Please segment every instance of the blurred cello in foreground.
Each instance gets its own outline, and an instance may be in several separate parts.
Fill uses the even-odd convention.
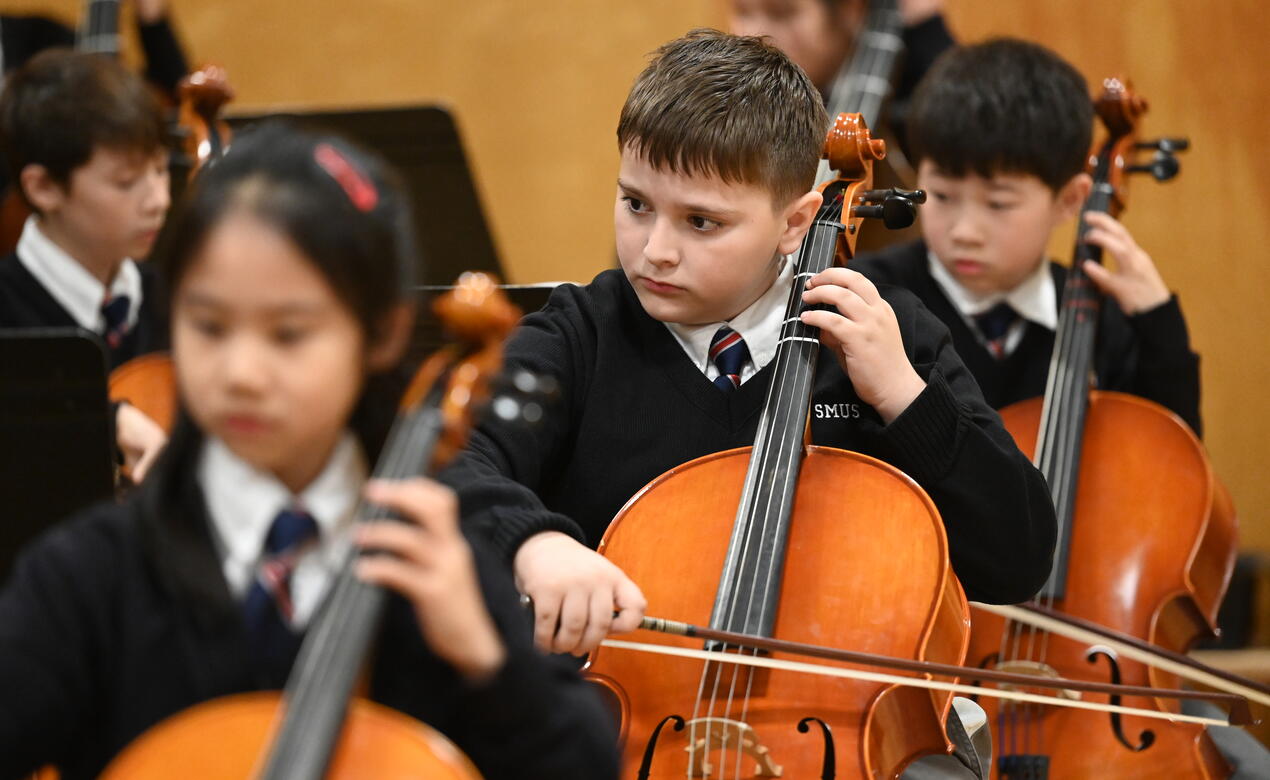
[[[1116,217],[1125,205],[1127,175],[1146,171],[1162,182],[1177,174],[1174,152],[1187,148],[1186,140],[1136,141],[1137,124],[1148,105],[1119,79],[1108,79],[1095,107],[1109,135],[1091,161],[1094,187],[1084,206],[1073,260],[1064,290],[1054,352],[1045,396],[1002,409],[1002,419],[1024,452],[1031,453],[1050,486],[1059,522],[1059,540],[1051,575],[1036,601],[1051,611],[1080,618],[1174,652],[1182,652],[1199,637],[1215,634],[1217,610],[1231,573],[1236,549],[1236,523],[1231,499],[1216,478],[1198,439],[1178,417],[1155,403],[1124,394],[1089,390],[1089,382],[1101,296],[1081,267],[1085,260],[1101,261],[1100,249],[1084,242],[1084,212],[1101,211]],[[1016,780],[1095,777],[1227,777],[1231,771],[1202,726],[1183,723],[1158,723],[1031,705],[985,702],[991,721],[995,719],[996,777]],[[1177,676],[1124,658],[1100,644],[1075,641],[974,608],[970,663],[1043,677],[1095,678],[1144,686],[1177,687]],[[1142,697],[1125,703],[1166,712],[1178,712],[1176,702]],[[1155,149],[1151,163],[1135,164],[1136,152]]]
[[[651,613],[730,632],[957,665],[963,657],[968,628],[966,599],[951,569],[943,524],[929,496],[897,469],[864,455],[804,443],[811,381],[820,347],[817,330],[801,323],[803,281],[794,282],[754,446],[705,456],[663,473],[626,504],[605,533],[598,550],[641,585]],[[654,778],[710,777],[892,777],[917,756],[950,751],[943,726],[952,701],[948,692],[751,667],[714,660],[671,658],[609,644],[594,652],[588,671],[621,711],[625,777]],[[840,176],[822,187],[823,204],[799,252],[794,279],[802,281],[851,255],[863,218],[876,215],[892,226],[912,222],[914,202],[894,191],[870,191],[871,165],[886,152],[857,115],[839,115],[826,143],[826,153]],[[755,650],[713,640],[707,655],[725,659],[758,655]],[[670,649],[692,649],[693,640],[658,634],[655,640]]]
[[[350,551],[314,622],[307,631],[284,693],[268,692],[241,694],[199,704],[161,723],[132,743],[107,769],[104,778],[167,778],[179,765],[181,777],[286,779],[424,777],[439,780],[480,780],[477,772],[453,744],[429,727],[396,711],[352,696],[382,610],[385,592],[356,578],[352,568],[358,552]],[[471,423],[472,409],[488,396],[486,385],[499,368],[502,342],[520,316],[486,274],[465,274],[454,292],[437,300],[437,311],[462,344],[446,348],[424,364],[402,400],[399,414],[375,470],[374,479],[401,479],[416,476],[448,460],[462,448]],[[363,501],[357,509],[358,519],[379,520],[389,516],[383,509]],[[529,411],[529,404],[494,405],[507,418]]]

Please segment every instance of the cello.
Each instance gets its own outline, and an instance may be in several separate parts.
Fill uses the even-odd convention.
[[[1082,220],[1062,300],[1055,347],[1045,396],[1009,406],[1000,412],[1007,428],[1048,479],[1059,522],[1059,543],[1050,577],[1037,600],[1049,610],[1083,619],[1177,653],[1201,636],[1215,633],[1217,608],[1230,577],[1235,555],[1235,516],[1229,496],[1214,475],[1200,442],[1180,419],[1155,403],[1127,395],[1088,388],[1100,295],[1082,269],[1084,260],[1100,261],[1101,251],[1081,240],[1086,227]],[[1106,777],[1226,777],[1230,770],[1202,726],[1169,722],[1151,725],[1114,715],[1108,720],[1053,708],[985,703],[996,724],[997,778]],[[1071,640],[974,607],[970,662],[982,666],[1049,677],[1059,676],[1161,686],[1178,681],[1175,675],[1128,660],[1101,644]],[[1138,143],[1136,128],[1148,105],[1121,80],[1108,79],[1095,107],[1109,135],[1091,161],[1094,187],[1081,212],[1102,211],[1115,216],[1125,207],[1127,175],[1146,171],[1162,182],[1178,172],[1173,153],[1187,146],[1181,139]],[[1133,700],[1136,707],[1178,712],[1176,703],[1148,697]],[[1153,148],[1156,156],[1149,164],[1135,164],[1134,153]]]
[[[856,37],[852,55],[845,61],[835,76],[825,100],[828,113],[831,117],[843,113],[859,113],[867,127],[879,127],[884,105],[892,90],[892,81],[899,61],[904,52],[903,25],[897,0],[869,0],[865,19]],[[912,178],[912,172],[903,158],[892,151],[887,158],[875,162],[874,185],[881,187],[901,187]],[[868,231],[860,239],[858,248],[862,253],[920,237],[916,228],[910,226],[885,232]],[[817,171],[816,184],[821,184],[833,178],[833,171],[823,157]],[[904,170],[903,176],[896,169],[896,165]]]
[[[650,612],[731,632],[955,664],[963,658],[968,626],[966,599],[951,569],[942,521],[928,495],[898,469],[861,454],[805,444],[811,380],[820,346],[817,331],[800,321],[802,283],[794,285],[754,446],[700,457],[656,478],[625,505],[606,531],[598,550],[641,584]],[[894,777],[917,756],[950,750],[943,726],[952,701],[949,694],[888,683],[867,683],[809,676],[706,659],[671,660],[609,644],[593,653],[587,670],[620,710],[625,777]],[[871,163],[885,155],[885,143],[872,139],[858,115],[838,116],[824,150],[842,176],[822,187],[823,204],[798,254],[795,279],[806,279],[851,255],[863,218],[876,215],[891,225],[912,221],[914,202],[894,192],[869,190]],[[712,640],[706,647],[708,657],[762,661],[754,650]],[[664,649],[691,650],[692,639],[659,634],[656,640]]]
[[[366,651],[371,643],[385,599],[382,589],[362,582],[352,572],[357,553],[350,550],[318,616],[307,632],[284,693],[265,692],[234,695],[197,705],[147,731],[114,759],[103,778],[159,778],[172,776],[173,766],[185,767],[182,777],[259,777],[269,778],[426,777],[441,780],[480,780],[470,762],[444,737],[408,716],[352,696]],[[501,343],[520,315],[485,274],[465,274],[454,292],[437,300],[437,312],[463,344],[448,347],[425,363],[403,397],[401,409],[375,471],[376,479],[403,479],[449,459],[463,446],[474,406],[488,396],[486,385],[501,361]],[[531,414],[532,405],[505,395],[493,407],[507,419]],[[363,501],[356,512],[359,519],[374,520],[388,517],[386,510]]]

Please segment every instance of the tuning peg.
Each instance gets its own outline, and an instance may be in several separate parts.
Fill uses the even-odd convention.
[[[1180,164],[1171,152],[1157,151],[1151,162],[1147,164],[1133,165],[1126,168],[1127,173],[1137,173],[1146,172],[1151,174],[1153,178],[1161,182],[1166,181],[1176,176],[1180,169]]]
[[[881,218],[888,229],[901,229],[912,225],[916,217],[916,204],[907,198],[898,196],[889,196],[882,199],[881,205],[861,205],[852,207],[851,211],[854,216],[865,218]]]
[[[1178,138],[1163,138],[1150,141],[1136,143],[1136,147],[1140,149],[1152,149],[1166,153],[1170,153],[1187,150],[1189,147],[1189,139],[1182,137]]]
[[[864,203],[883,203],[890,198],[901,198],[914,203],[926,203],[926,192],[922,190],[908,191],[893,187],[888,189],[872,190],[866,191],[859,196]]]

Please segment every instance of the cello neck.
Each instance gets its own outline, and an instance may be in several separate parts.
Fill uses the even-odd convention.
[[[773,366],[774,370],[762,412],[711,617],[711,628],[771,636],[776,613],[787,538],[798,474],[804,454],[803,438],[810,401],[810,390],[819,351],[819,330],[800,321],[806,280],[834,264],[836,243],[842,230],[842,186],[832,184],[825,194],[826,199],[795,258],[795,276],[785,314]]]
[[[326,603],[308,631],[285,690],[286,713],[261,778],[267,780],[319,780],[324,777],[341,730],[351,693],[378,625],[386,595],[381,588],[364,583],[355,576],[356,549],[348,551]],[[398,420],[383,450],[387,453],[375,470],[375,478],[397,480],[423,474],[431,458],[443,428],[439,410],[431,403]],[[359,521],[384,519],[390,516],[385,510],[362,501],[356,512]]]
[[[1098,211],[1116,216],[1124,209],[1124,161],[1133,147],[1136,124],[1146,106],[1118,81],[1109,80],[1107,89],[1097,102],[1098,112],[1108,130],[1108,136],[1092,159],[1093,187],[1081,209],[1071,266],[1065,283],[1036,446],[1036,464],[1048,482],[1060,530],[1052,569],[1039,597],[1048,600],[1061,599],[1065,592],[1083,435],[1092,377],[1096,331],[1102,304],[1102,295],[1082,268],[1086,259],[1101,263],[1101,249],[1086,242],[1085,214]]]
[[[81,25],[77,35],[76,48],[82,51],[118,56],[120,52],[119,15],[120,0],[86,0]]]
[[[826,107],[831,118],[841,113],[859,113],[867,127],[877,127],[883,105],[892,88],[891,80],[898,60],[903,51],[902,22],[896,0],[870,0],[866,20],[856,38],[852,56],[845,62],[830,87],[826,100]],[[822,161],[817,174],[817,185],[834,177],[826,161]]]
[[[897,60],[903,49],[901,34],[902,24],[896,0],[871,0],[865,22],[856,39],[853,54],[834,80],[827,101],[828,113],[832,116],[842,113],[860,113],[868,127],[876,127],[882,107],[891,90],[891,80]]]

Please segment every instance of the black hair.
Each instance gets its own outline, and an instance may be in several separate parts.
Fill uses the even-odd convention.
[[[16,182],[24,168],[34,163],[43,166],[54,181],[68,187],[73,171],[89,162],[96,148],[103,147],[149,154],[160,150],[169,139],[165,117],[155,97],[142,79],[113,58],[98,54],[56,48],[42,51],[7,77],[0,100],[0,142],[10,177]]]
[[[278,230],[306,255],[358,321],[369,344],[385,335],[386,316],[395,305],[410,302],[418,263],[409,202],[398,176],[377,157],[336,136],[315,134],[281,122],[267,122],[239,133],[225,155],[200,173],[172,215],[154,255],[166,290],[174,294],[211,233],[227,217],[245,212]],[[401,366],[371,376],[349,423],[372,460],[382,446],[407,378]],[[188,418],[180,420],[168,447],[174,460],[202,438]]]
[[[972,172],[987,179],[998,173],[1022,173],[1037,176],[1055,193],[1086,166],[1092,138],[1093,108],[1084,77],[1072,66],[1046,47],[1017,39],[997,38],[975,45],[956,48],[942,55],[917,87],[909,110],[907,134],[914,161],[928,160],[948,175],[960,177]]]
[[[240,133],[226,154],[200,175],[172,216],[156,258],[168,289],[174,292],[212,230],[229,214],[246,212],[281,232],[309,258],[362,325],[369,340],[379,337],[384,315],[393,305],[406,300],[416,275],[417,253],[407,198],[397,175],[378,158],[335,136],[315,134],[281,122],[266,122]]]

